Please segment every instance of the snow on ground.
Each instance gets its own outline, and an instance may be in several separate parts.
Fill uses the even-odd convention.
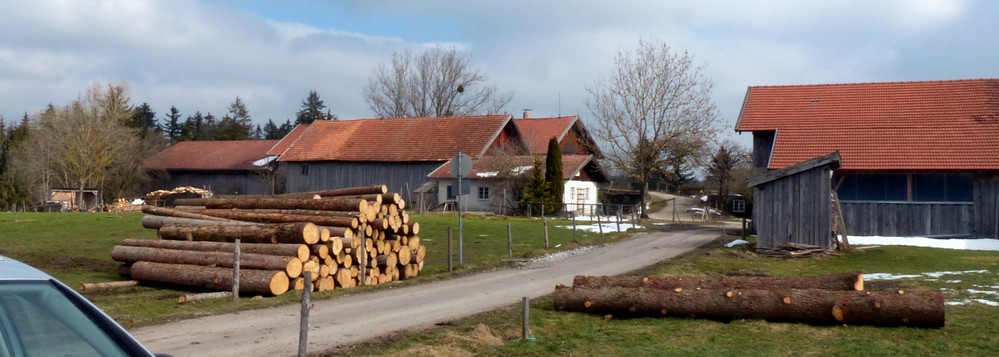
[[[947,301],[945,305],[963,305],[973,303],[979,303],[991,306],[999,307],[999,285],[986,285],[974,284],[969,288],[941,288],[945,293],[958,294],[962,289],[965,293],[973,295],[973,297],[960,300],[951,301]],[[966,271],[950,271],[928,272],[916,274],[864,273],[864,279],[872,281],[881,280],[918,279],[929,281],[937,281],[944,276],[980,274],[999,275],[992,273],[987,270],[970,270]],[[962,280],[946,280],[945,283],[950,284],[960,284]]]
[[[556,261],[575,255],[585,252],[594,248],[593,246],[586,246],[578,248],[572,250],[562,251],[552,253],[537,257],[530,260],[531,263],[546,262],[552,262]]]
[[[849,243],[852,245],[899,245],[925,247],[966,250],[976,250],[999,251],[999,239],[938,239],[918,237],[892,237],[870,236],[848,236]]]
[[[600,226],[603,226],[602,233],[610,233],[617,232],[618,225],[613,221],[613,217],[608,217],[611,221],[608,223],[603,223],[599,224],[595,223],[585,224],[576,224],[576,230],[585,231],[596,233],[600,232]],[[621,231],[626,231],[633,228],[640,228],[642,227],[623,221],[620,225]],[[559,226],[557,228],[572,229],[572,225],[566,225],[564,226]],[[607,222],[602,219],[601,217],[601,222]]]

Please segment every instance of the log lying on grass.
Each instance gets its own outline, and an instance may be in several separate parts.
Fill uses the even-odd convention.
[[[802,290],[794,289],[767,290],[751,289],[746,290],[730,289],[674,289],[605,287],[601,288],[588,288],[557,286],[553,294],[555,310],[605,314],[675,316],[721,319],[756,318],[772,321],[805,322],[815,324],[862,324],[897,326],[942,327],[945,323],[944,300],[941,291],[838,291],[811,289]]]
[[[222,291],[232,289],[233,269],[229,268],[146,262],[137,262],[132,265],[130,274],[133,279],[143,281],[151,281],[178,285],[193,286]],[[287,291],[289,287],[289,277],[284,271],[277,271],[240,269],[240,279],[239,292],[246,293],[280,295]]]
[[[147,247],[173,249],[179,250],[202,251],[234,252],[234,243],[222,242],[205,242],[195,241],[173,240],[129,239],[124,239],[122,246]],[[301,260],[307,260],[310,255],[310,249],[308,245],[287,243],[282,244],[262,243],[241,243],[240,246],[241,253],[260,254],[282,256],[290,256],[297,257]]]
[[[863,291],[863,275],[860,271],[847,273],[817,276],[762,277],[740,276],[680,277],[629,277],[607,276],[587,276],[579,275],[574,278],[572,287],[585,287],[594,288],[603,287],[652,288],[672,290],[677,288],[688,289],[809,289],[836,290],[852,290]]]
[[[234,253],[228,252],[206,251],[201,252],[148,247],[116,246],[112,250],[111,255],[112,259],[119,262],[132,263],[142,261],[176,264],[185,264],[205,266],[215,266],[232,268],[234,264]],[[278,256],[246,253],[240,255],[240,269],[280,270],[287,273],[290,278],[295,278],[301,275],[303,268],[303,263],[299,258],[292,256]]]
[[[266,224],[237,226],[227,225],[207,226],[168,224],[159,228],[158,233],[160,239],[173,240],[234,242],[239,237],[243,242],[254,243],[297,243],[314,244],[319,242],[320,234],[319,228],[315,224],[309,223],[283,223],[281,224]]]
[[[219,292],[199,293],[183,294],[179,296],[178,301],[179,304],[190,302],[202,301],[204,300],[224,298],[231,298],[231,291],[221,291]]]
[[[80,285],[80,291],[87,290],[102,289],[122,287],[135,286],[139,283],[137,280],[128,280],[124,281],[101,282],[97,283],[84,283]]]

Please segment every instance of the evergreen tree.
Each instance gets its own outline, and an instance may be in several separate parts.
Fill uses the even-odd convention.
[[[522,211],[527,211],[538,212],[541,206],[532,203],[536,202],[547,202],[547,196],[545,174],[543,166],[544,163],[539,156],[535,156],[531,172],[531,176],[524,188],[524,197],[520,200],[519,205]],[[528,209],[528,204],[532,205]]]
[[[327,109],[325,114],[323,111],[327,108],[323,101],[320,98],[315,90],[311,90],[306,98],[302,103],[301,109],[296,114],[296,119],[295,124],[310,124],[317,120],[335,120],[338,118]]]
[[[196,113],[188,116],[183,124],[181,125],[180,132],[176,139],[177,141],[204,140],[201,138],[202,132],[202,127],[204,120],[204,118],[200,111],[196,111]]]
[[[171,141],[175,141],[182,136],[183,132],[182,127],[182,123],[179,122],[181,115],[179,111],[175,106],[171,106],[170,110],[170,114],[167,115],[166,124],[163,125],[165,129],[165,134]]]
[[[268,119],[268,122],[264,125],[263,130],[264,139],[270,140],[277,139],[281,139],[278,135],[279,127],[274,123],[272,119]]]
[[[156,120],[155,116],[156,114],[147,103],[144,103],[139,106],[134,108],[131,116],[126,123],[126,126],[139,129],[140,136],[144,138],[152,132],[160,132],[161,129]]]
[[[252,138],[258,140],[263,139],[263,133],[260,125],[258,124],[257,124]]]
[[[213,140],[243,140],[250,139],[253,133],[253,128],[252,119],[248,112],[245,105],[238,96],[230,105],[228,109],[228,113],[218,122]]]
[[[547,202],[559,203],[563,202],[564,183],[563,179],[562,156],[558,141],[555,137],[551,137],[549,143],[546,158],[545,172],[546,194]],[[562,206],[554,205],[546,208],[546,212],[556,213],[560,210]]]
[[[290,133],[295,127],[296,126],[291,123],[290,119],[287,119],[285,123],[282,124],[279,128],[276,133],[277,138],[282,138]]]
[[[217,140],[216,135],[218,123],[214,115],[207,113],[204,117],[200,126],[199,127],[199,140]]]

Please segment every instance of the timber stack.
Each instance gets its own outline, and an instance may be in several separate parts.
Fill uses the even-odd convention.
[[[558,285],[553,294],[555,310],[603,314],[608,319],[617,315],[671,316],[722,319],[758,318],[773,321],[805,322],[815,324],[860,324],[890,326],[942,327],[945,323],[944,299],[941,291],[896,289],[880,291],[864,291],[862,272],[802,277],[764,277],[718,276],[703,278],[654,277],[608,277],[576,276],[571,287]]]
[[[118,272],[133,279],[227,291],[232,288],[235,257],[235,240],[240,239],[239,272],[240,293],[280,295],[289,290],[303,289],[305,271],[310,271],[313,289],[321,291],[365,285],[374,285],[417,277],[422,269],[426,251],[419,238],[419,223],[410,221],[400,194],[389,193],[384,185],[369,186],[280,195],[176,199],[173,208],[145,206],[141,210],[147,214],[142,221],[143,227],[157,230],[159,239],[127,239],[112,249],[112,259],[124,263]]]

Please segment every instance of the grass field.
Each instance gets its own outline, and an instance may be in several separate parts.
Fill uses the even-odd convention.
[[[542,355],[598,356],[645,355],[686,355],[795,356],[799,355],[946,356],[999,356],[999,308],[978,303],[954,304],[983,296],[999,301],[999,252],[967,251],[906,247],[884,247],[836,256],[793,260],[764,257],[734,249],[714,247],[643,272],[640,275],[660,275],[695,276],[714,273],[736,272],[775,275],[813,275],[861,270],[867,273],[886,273],[919,276],[895,280],[869,281],[867,287],[872,290],[901,287],[908,289],[942,289],[950,305],[946,306],[946,327],[937,329],[854,326],[815,326],[799,323],[773,323],[760,320],[715,321],[687,318],[615,318],[608,321],[603,316],[554,311],[550,297],[536,299],[531,302],[531,327],[533,342],[521,340],[520,307],[514,306],[456,321],[424,331],[402,334],[360,347],[338,351],[350,355],[394,355],[398,356],[455,355],[531,356]]]
[[[19,260],[43,270],[72,287],[78,287],[80,283],[125,280],[116,274],[118,264],[110,259],[111,249],[125,238],[156,239],[155,230],[144,229],[141,225],[142,213],[18,213],[16,219],[12,213],[0,213],[0,254]],[[465,217],[463,227],[464,265],[459,267],[457,216],[415,215],[411,218],[421,224],[421,243],[427,246],[424,272],[414,281],[390,284],[408,284],[460,275],[513,263],[507,259],[507,222],[511,226],[514,258],[529,257],[546,253],[543,225],[540,219],[481,217]],[[293,303],[301,297],[297,294],[288,293],[278,297],[259,299],[244,295],[238,305],[221,300],[178,305],[178,295],[196,290],[180,287],[142,285],[133,287],[83,293],[127,328],[210,314]],[[578,232],[575,241],[571,229],[556,228],[572,224],[568,221],[549,221],[549,243],[553,250],[569,249],[582,245],[619,239],[623,234],[606,235],[601,239],[597,233]],[[453,227],[454,273],[447,273],[447,226]],[[331,298],[352,290],[338,290],[313,294],[313,299]],[[376,286],[359,288],[365,290],[384,288]]]

